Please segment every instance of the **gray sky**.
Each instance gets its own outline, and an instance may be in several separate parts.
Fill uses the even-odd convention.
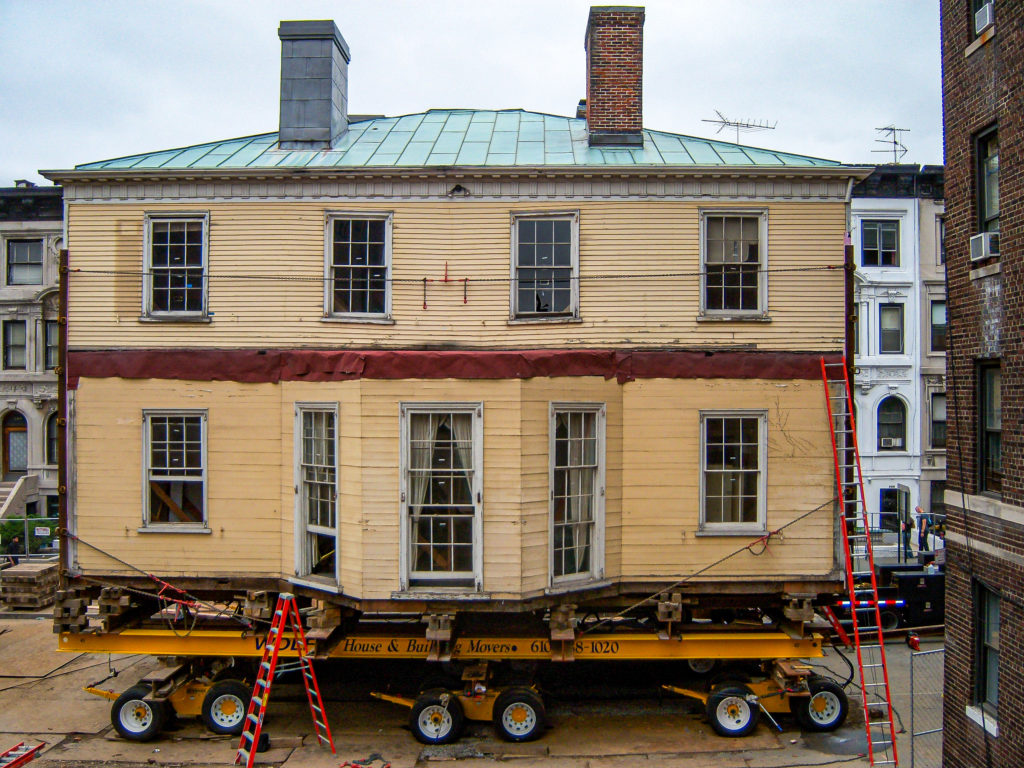
[[[279,48],[277,25],[281,19],[335,19],[350,47],[349,100],[351,113],[406,114],[433,108],[518,108],[571,116],[585,89],[583,38],[590,2],[577,0],[293,0],[284,3],[267,0],[0,0],[0,187],[19,177],[41,182],[36,169],[64,169],[85,162],[278,130]],[[942,162],[939,21],[937,0],[715,0],[648,0],[645,26],[644,123],[647,128],[713,138],[716,126],[701,121],[720,111],[729,118],[777,122],[775,131],[740,134],[740,143],[854,163],[884,163],[893,156],[878,153],[876,126],[907,127],[905,162]],[[718,138],[734,142],[735,131],[724,131]]]

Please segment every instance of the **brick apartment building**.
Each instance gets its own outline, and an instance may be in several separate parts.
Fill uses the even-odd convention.
[[[946,179],[946,237],[950,327],[947,368],[950,431],[946,501],[948,513],[944,765],[949,768],[964,766],[1012,766],[1024,764],[1024,428],[1024,125],[1024,88],[1024,2],[1005,0],[943,0],[941,12]]]

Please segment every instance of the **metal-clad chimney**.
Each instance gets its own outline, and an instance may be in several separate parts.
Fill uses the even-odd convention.
[[[586,115],[590,145],[639,146],[643,145],[642,100],[643,53],[643,28],[645,13],[643,7],[605,6],[591,7],[585,40],[587,71]]]
[[[282,45],[279,147],[283,149],[324,149],[330,147],[333,140],[346,130],[348,122],[347,87],[347,69],[350,58],[349,48],[333,20],[311,21],[281,21],[278,32]]]

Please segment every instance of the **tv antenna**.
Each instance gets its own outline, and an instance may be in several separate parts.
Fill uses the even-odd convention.
[[[724,116],[720,111],[716,109],[717,119],[702,119],[703,122],[707,122],[715,124],[719,126],[716,134],[727,128],[735,129],[736,133],[736,143],[739,144],[739,136],[740,132],[748,132],[770,130],[775,130],[777,121],[770,124],[766,121],[744,120],[731,120]]]
[[[904,156],[909,151],[902,142],[902,138],[901,134],[908,132],[910,129],[897,128],[893,125],[882,127],[874,129],[883,134],[883,138],[875,139],[875,143],[881,143],[888,146],[884,149],[876,149],[871,151],[877,153],[892,153],[893,157],[892,163],[897,164]]]

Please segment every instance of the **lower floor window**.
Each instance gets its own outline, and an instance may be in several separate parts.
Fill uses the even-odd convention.
[[[556,579],[584,575],[597,575],[599,568],[599,554],[596,550],[596,528],[600,517],[601,485],[601,465],[603,454],[603,407],[598,406],[553,405],[552,410],[551,461],[552,578]]]
[[[990,709],[995,714],[998,703],[999,680],[1000,624],[1000,595],[979,584],[976,591],[977,628],[976,637],[977,661],[975,678],[977,703]]]
[[[727,413],[703,413],[701,434],[702,446],[702,503],[701,526],[708,529],[716,528],[764,526],[764,490],[765,417],[763,413]]]
[[[188,412],[146,411],[145,416],[146,464],[146,522],[152,524],[206,524],[205,474],[205,432],[206,416],[204,412]]]
[[[409,554],[409,584],[414,585],[440,584],[470,586],[476,583],[479,528],[481,474],[479,406],[450,407],[445,409],[406,405],[404,423],[406,450],[405,493],[405,513],[408,520]]]

